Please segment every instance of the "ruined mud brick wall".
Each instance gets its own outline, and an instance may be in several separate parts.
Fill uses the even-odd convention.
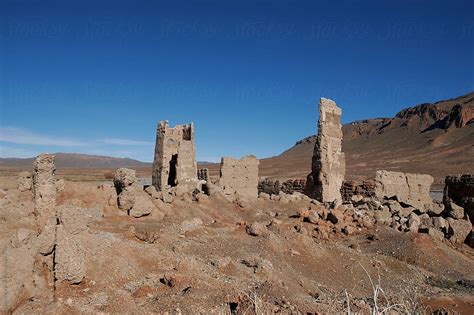
[[[312,160],[312,171],[308,178],[306,193],[311,197],[322,202],[336,202],[341,203],[342,199],[340,190],[345,177],[345,156],[342,150],[342,140],[343,136],[341,122],[341,117],[342,111],[331,99],[320,98],[319,111],[318,133]]]
[[[197,165],[195,156],[194,133],[194,129],[193,124],[182,125],[178,125],[170,129],[168,121],[158,122],[155,152],[152,175],[152,185],[159,191],[168,187],[181,186],[197,186]]]
[[[38,228],[42,230],[46,223],[49,217],[55,213],[56,199],[56,190],[54,172],[55,174],[55,159],[54,155],[48,154],[41,154],[36,158],[34,163],[33,184],[34,208],[34,212],[36,219]]]
[[[281,191],[287,194],[292,194],[293,192],[297,192],[304,193],[306,186],[306,179],[290,179],[285,181],[281,183],[277,180],[265,179],[259,182],[258,189],[259,193],[261,192],[266,193],[270,195],[277,195]]]
[[[219,185],[223,190],[225,194],[231,195],[236,194],[246,197],[253,198],[258,198],[258,184],[259,160],[254,156],[246,156],[239,160],[228,157],[222,157],[221,163]]]
[[[469,174],[459,176],[448,176],[445,178],[444,199],[445,206],[451,200],[456,204],[464,208],[465,211],[473,223],[474,219],[474,176]]]
[[[207,168],[203,168],[198,170],[197,176],[199,180],[203,180],[207,182],[209,182],[210,178],[209,173],[209,169]]]
[[[395,198],[401,203],[411,206],[423,212],[425,212],[432,208],[433,202],[430,195],[431,186],[434,180],[433,176],[422,174],[413,174],[381,170],[376,172],[375,185],[375,195],[381,200]]]
[[[271,195],[276,195],[280,192],[281,188],[280,181],[278,180],[271,180],[266,178],[258,182],[258,192],[261,193],[265,193]]]
[[[359,195],[365,197],[371,197],[375,196],[375,180],[367,180],[360,183],[353,181],[344,181],[342,186],[341,191],[342,198],[344,202],[350,202],[353,195]]]

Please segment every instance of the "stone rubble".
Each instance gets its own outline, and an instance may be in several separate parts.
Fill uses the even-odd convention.
[[[131,216],[137,218],[151,214],[157,208],[149,197],[157,199],[163,195],[158,193],[153,185],[149,187],[145,191],[139,188],[137,183],[135,170],[124,168],[120,168],[116,170],[114,181],[114,185],[117,192],[117,206]]]

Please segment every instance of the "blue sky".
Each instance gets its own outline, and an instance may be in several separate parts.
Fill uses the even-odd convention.
[[[247,154],[254,154],[261,158],[279,154],[300,139],[316,132],[317,104],[320,97],[332,98],[342,107],[344,123],[365,118],[391,116],[404,107],[459,96],[474,90],[474,5],[472,1],[282,1],[275,0],[229,1],[224,0],[190,1],[48,1],[1,0],[0,8],[0,156],[28,157],[43,152],[74,152],[135,158],[145,161],[152,161],[157,121],[168,119],[173,124],[195,122],[198,160],[218,160],[222,155],[238,157]]]

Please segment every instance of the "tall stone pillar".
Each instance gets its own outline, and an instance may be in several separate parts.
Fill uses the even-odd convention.
[[[39,230],[42,231],[46,224],[50,216],[55,214],[56,200],[56,190],[54,174],[55,172],[55,159],[54,155],[48,154],[42,154],[36,157],[34,164],[33,184],[34,204],[34,212]]]
[[[338,107],[334,101],[321,97],[319,105],[319,112],[318,133],[312,160],[312,172],[308,177],[307,186],[307,192],[313,198],[323,202],[331,202],[342,203],[342,199],[340,190],[344,181],[345,171],[345,156],[342,150],[342,140],[343,136],[341,123],[340,121],[342,110]]]

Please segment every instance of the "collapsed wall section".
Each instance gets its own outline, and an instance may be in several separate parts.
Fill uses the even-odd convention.
[[[236,194],[244,197],[253,198],[258,198],[258,183],[259,161],[255,156],[246,156],[239,160],[228,157],[222,157],[221,163],[219,185],[223,190],[226,195],[231,195]]]

